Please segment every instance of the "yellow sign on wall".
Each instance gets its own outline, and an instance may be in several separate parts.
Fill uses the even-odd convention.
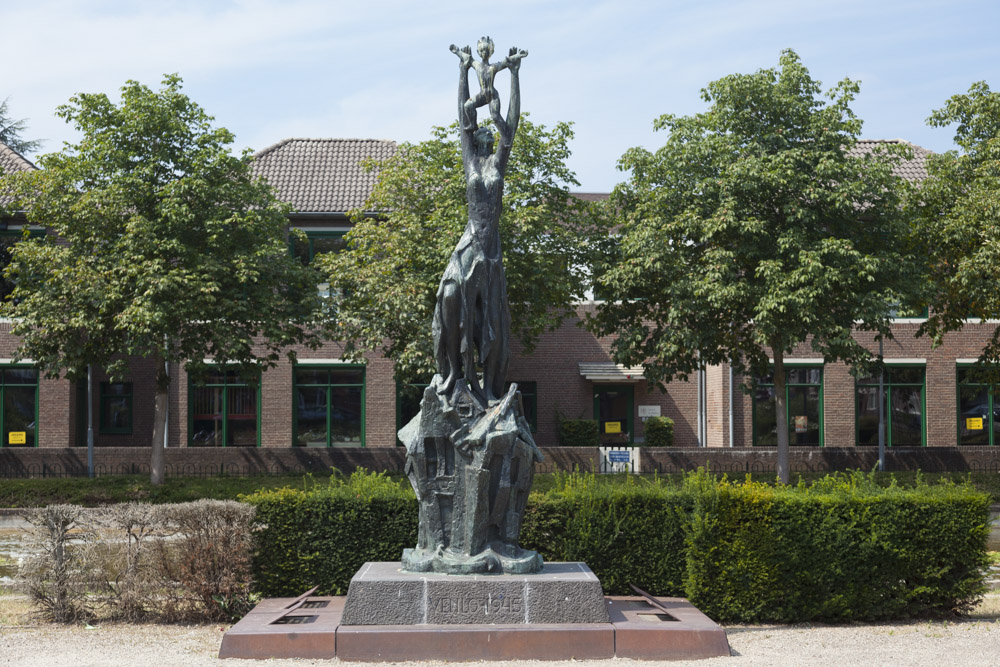
[[[972,430],[983,430],[983,418],[966,418],[966,429],[971,431]]]
[[[8,444],[14,445],[19,444],[26,444],[26,432],[12,432],[14,431],[8,433]]]
[[[609,421],[605,423],[605,433],[611,434],[614,433],[621,433],[621,422],[615,421],[616,422]]]

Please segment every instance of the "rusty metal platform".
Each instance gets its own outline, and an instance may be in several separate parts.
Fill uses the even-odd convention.
[[[683,598],[656,598],[660,609],[641,597],[607,597],[610,623],[487,625],[430,625],[426,624],[383,626],[341,625],[344,597],[306,596],[264,600],[224,635],[219,658],[338,658],[345,661],[380,662],[411,660],[450,660],[454,661],[531,659],[540,660],[597,659],[617,657],[663,660],[697,659],[731,655],[725,631]]]

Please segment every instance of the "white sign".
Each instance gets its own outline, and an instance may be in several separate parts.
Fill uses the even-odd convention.
[[[639,452],[638,448],[632,447],[600,447],[599,450],[601,459],[600,468],[600,473],[639,473]]]
[[[644,422],[651,417],[657,417],[661,416],[661,406],[657,405],[638,405],[638,417]]]

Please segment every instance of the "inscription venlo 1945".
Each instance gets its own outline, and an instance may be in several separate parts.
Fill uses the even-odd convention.
[[[504,613],[519,614],[523,612],[523,598],[519,596],[500,596],[496,597],[489,596],[485,597],[465,597],[431,598],[431,611],[438,613],[451,614],[468,614],[481,612],[485,614],[497,613]]]

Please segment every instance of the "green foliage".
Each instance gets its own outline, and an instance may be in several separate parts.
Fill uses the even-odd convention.
[[[558,434],[559,444],[563,446],[578,446],[595,447],[600,445],[599,423],[594,419],[560,419]]]
[[[968,611],[984,593],[987,498],[967,485],[917,485],[909,490],[893,485],[883,489],[869,475],[835,475],[809,487],[769,486],[753,482],[716,482],[703,475],[688,478],[687,487],[695,491],[696,504],[690,531],[686,593],[694,604],[718,621],[761,622],[845,621],[939,615]]]
[[[617,258],[600,273],[597,284],[605,300],[588,324],[597,335],[618,334],[611,347],[616,363],[645,366],[646,379],[661,386],[676,378],[685,379],[702,364],[731,363],[739,375],[764,376],[774,357],[776,393],[784,395],[783,355],[805,340],[828,362],[838,359],[862,366],[870,362],[870,353],[851,336],[856,327],[889,337],[890,311],[912,282],[905,273],[910,263],[900,249],[908,231],[899,214],[901,180],[891,170],[905,151],[888,149],[860,158],[849,156],[862,127],[849,106],[860,88],[845,78],[822,98],[820,87],[792,50],[782,52],[778,68],[731,75],[710,83],[701,93],[710,110],[691,116],[663,115],[654,126],[669,133],[665,145],[654,153],[641,148],[629,149],[618,164],[631,177],[615,188],[611,200],[621,232]],[[779,456],[787,454],[787,433],[779,429]],[[783,404],[778,405],[778,423],[784,423]]]
[[[548,478],[545,493],[532,492],[524,518],[520,544],[539,551],[547,561],[584,561],[596,572],[608,594],[631,594],[630,583],[657,595],[684,595],[715,620],[730,622],[843,621],[941,615],[968,611],[984,593],[988,498],[967,484],[915,482],[905,489],[884,475],[835,475],[797,486],[771,486],[747,479],[740,484],[699,472],[672,483],[658,478],[558,474]],[[361,472],[306,491],[288,489],[262,492],[246,499],[257,507],[259,545],[254,564],[255,579],[263,595],[294,595],[318,584],[323,592],[344,593],[354,572],[367,560],[395,560],[416,541],[417,506],[411,490],[385,476]]]
[[[398,482],[383,474],[372,474],[360,469],[346,479],[332,478],[329,484],[305,490],[287,488],[260,492],[241,499],[256,506],[258,548],[254,557],[254,579],[260,592],[266,596],[296,596],[316,585],[320,585],[319,594],[344,595],[351,578],[365,561],[399,561],[403,548],[414,547],[417,536],[417,503],[412,490],[404,483]]]
[[[556,488],[545,494],[532,493],[524,518],[521,539],[522,546],[539,551],[546,561],[583,561],[595,572],[607,593],[633,595],[629,583],[660,595],[682,596],[685,567],[685,539],[689,514],[693,506],[692,498],[675,487],[635,480],[634,476],[626,476],[623,484],[609,485],[596,475],[564,475]]]
[[[984,81],[972,85],[967,93],[953,96],[927,120],[934,128],[956,125],[955,142],[961,150],[930,157],[928,164],[929,177],[910,196],[907,209],[913,217],[915,252],[924,259],[929,282],[926,297],[930,304],[930,315],[921,329],[939,343],[946,333],[960,329],[967,318],[995,319],[1000,315],[1000,150],[1000,93],[992,92]],[[992,382],[1000,381],[1000,333],[999,329],[984,346],[980,359],[992,365]]]
[[[26,129],[26,121],[22,119],[16,120],[10,117],[8,106],[9,98],[5,98],[0,104],[0,141],[12,149],[23,155],[35,150],[41,146],[41,140],[27,140],[22,138],[22,134]]]
[[[674,441],[674,422],[671,418],[662,416],[649,418],[644,422],[645,440],[645,446],[669,447],[673,445]]]
[[[83,135],[79,143],[39,158],[43,170],[12,175],[30,222],[50,229],[48,239],[27,239],[16,246],[6,276],[18,284],[2,313],[14,319],[13,332],[23,340],[17,356],[32,359],[46,375],[75,374],[92,363],[120,376],[130,356],[180,362],[196,375],[204,370],[204,358],[238,365],[247,377],[276,362],[282,349],[295,343],[316,344],[316,336],[308,325],[318,301],[316,274],[290,258],[286,245],[287,207],[276,200],[270,187],[250,174],[250,154],[231,155],[232,133],[212,125],[212,118],[181,92],[181,78],[168,74],[159,93],[131,80],[122,88],[120,105],[103,94],[78,94],[56,112]],[[158,372],[157,383],[162,391],[170,378]]]
[[[378,350],[394,361],[397,379],[405,383],[435,372],[430,330],[437,289],[446,264],[467,223],[465,180],[456,126],[434,128],[431,139],[417,144],[403,144],[392,158],[370,167],[379,171],[378,181],[364,209],[380,213],[376,218],[357,210],[353,215],[355,225],[347,235],[348,251],[323,257],[317,263],[328,276],[331,287],[338,296],[331,336],[345,343],[347,357],[360,360],[366,350]],[[550,130],[523,117],[515,138],[505,179],[504,208],[500,220],[513,333],[529,351],[542,332],[557,328],[589,286],[589,270],[609,230],[593,205],[570,196],[568,186],[579,184],[565,164],[573,135],[570,124],[560,123]]]

